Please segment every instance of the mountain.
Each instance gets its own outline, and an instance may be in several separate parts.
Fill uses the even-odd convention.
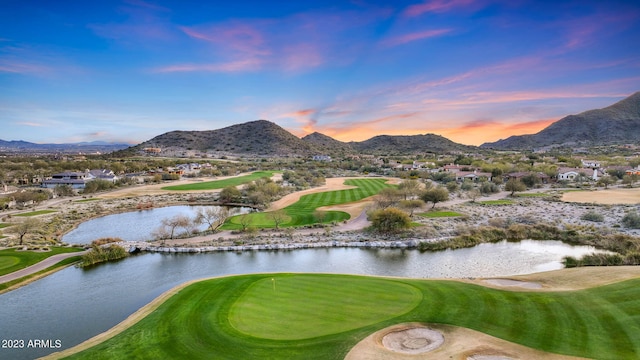
[[[423,135],[402,135],[398,136],[384,135],[379,135],[365,141],[359,142],[350,142],[351,146],[361,153],[393,155],[422,154],[430,152],[436,153],[463,152],[471,152],[478,148],[456,143],[444,137],[433,134],[425,134]]]
[[[116,143],[111,143],[99,141],[74,143],[44,144],[33,143],[20,140],[14,140],[10,141],[0,140],[0,151],[7,152],[40,153],[106,153],[123,149],[128,147],[128,144]]]
[[[303,141],[274,123],[264,120],[259,120],[235,125],[216,130],[196,131],[173,131],[162,134],[126,150],[121,155],[142,150],[146,148],[174,149],[178,151],[184,150],[207,151],[213,151],[230,154],[245,154],[271,156],[313,155],[319,152],[313,145]]]
[[[550,146],[592,146],[639,142],[640,138],[640,91],[606,108],[586,111],[576,115],[569,115],[555,122],[536,134],[515,136],[495,142],[482,144],[480,147],[504,150],[519,150],[540,148]]]
[[[266,120],[257,120],[216,130],[198,131],[173,131],[162,134],[142,143],[113,154],[115,156],[128,156],[138,153],[143,152],[145,148],[160,148],[164,154],[183,155],[188,150],[200,152],[217,152],[221,155],[286,156],[300,156],[323,155],[340,156],[359,153],[382,155],[415,154],[434,152],[442,153],[462,151],[474,151],[478,148],[455,143],[441,136],[431,134],[408,136],[378,136],[362,142],[342,142],[320,133],[315,132],[300,139],[279,126]]]
[[[318,132],[314,132],[310,134],[305,136],[301,140],[308,143],[312,145],[316,148],[324,152],[325,154],[336,155],[352,154],[356,152],[351,145],[332,138],[326,135],[322,134]]]

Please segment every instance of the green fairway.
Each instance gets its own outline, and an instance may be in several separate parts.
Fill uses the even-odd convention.
[[[431,218],[450,217],[456,217],[463,216],[463,214],[453,211],[430,211],[428,212],[416,214],[418,215],[427,218]]]
[[[57,254],[81,251],[83,250],[78,248],[58,247],[52,247],[50,251],[43,252],[25,251],[16,251],[16,248],[10,249],[0,250],[0,275],[4,275],[25,268],[41,261],[49,257]]]
[[[383,188],[393,186],[386,183],[386,179],[350,179],[343,182],[347,185],[357,186],[356,188],[343,190],[331,191],[310,194],[302,196],[297,202],[283,209],[288,219],[279,226],[283,227],[301,226],[319,222],[314,213],[318,207],[337,205],[358,201],[376,194]],[[274,228],[275,224],[268,213],[253,213],[248,215],[251,219],[251,226],[255,228]],[[327,223],[338,221],[348,220],[350,216],[347,213],[339,211],[328,211],[323,213],[322,223]],[[222,229],[229,230],[234,230],[241,229],[240,221],[241,217],[237,216],[229,219]]]
[[[14,224],[6,223],[0,223],[0,229],[11,226],[12,225]]]
[[[515,194],[515,197],[530,198],[543,197],[547,197],[551,196],[551,194],[538,192],[539,193],[523,193]]]
[[[222,189],[229,186],[236,186],[248,183],[263,177],[272,177],[275,172],[271,171],[258,171],[248,175],[219,180],[189,184],[164,187],[161,189],[166,190],[176,190],[180,191],[193,190],[205,190]]]
[[[566,292],[531,292],[503,291],[460,282],[410,279],[386,279],[346,275],[312,274],[254,274],[201,281],[182,289],[142,320],[115,337],[71,357],[75,359],[103,359],[126,358],[154,359],[161,358],[218,359],[342,359],[355,344],[371,333],[394,324],[412,322],[449,324],[468,328],[543,351],[590,358],[607,359],[634,359],[640,356],[640,278],[585,290]]]
[[[45,214],[54,213],[57,211],[53,210],[37,210],[39,211],[35,211],[24,213],[15,214],[15,216],[27,217],[41,215]]]

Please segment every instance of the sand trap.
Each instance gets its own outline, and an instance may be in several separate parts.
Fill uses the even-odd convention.
[[[514,280],[504,279],[487,279],[482,281],[492,285],[504,287],[518,287],[530,289],[538,289],[542,288],[542,285],[538,283]]]
[[[587,203],[606,204],[610,205],[617,204],[640,204],[640,188],[633,189],[613,189],[590,191],[575,191],[567,192],[562,195],[562,201],[568,202]]]
[[[496,355],[474,355],[466,358],[468,359],[466,360],[515,360],[514,358],[506,356]]]
[[[385,335],[382,339],[382,343],[384,347],[392,351],[408,354],[419,354],[431,351],[441,346],[444,342],[444,336],[438,331],[423,327],[414,327],[391,332]]]

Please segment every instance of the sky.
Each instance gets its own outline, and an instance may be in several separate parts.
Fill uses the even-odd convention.
[[[0,0],[0,139],[48,143],[95,141],[139,143],[172,130],[212,130],[259,119],[269,120],[300,137],[316,131],[343,141],[361,141],[380,134],[392,135],[437,134],[463,144],[476,145],[514,135],[535,133],[565,116],[608,106],[640,90],[640,2],[615,0],[541,1],[536,0],[278,1],[61,0],[57,1]]]

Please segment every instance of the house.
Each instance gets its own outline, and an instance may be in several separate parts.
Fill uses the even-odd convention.
[[[506,180],[512,179],[517,180],[521,180],[525,177],[532,175],[536,176],[541,183],[545,184],[549,182],[550,180],[550,176],[546,175],[545,173],[539,172],[535,173],[531,172],[512,172],[514,173],[509,173],[504,176]]]
[[[579,168],[581,169],[575,168],[570,168],[562,167],[558,169],[558,173],[557,177],[558,181],[575,181],[579,180],[583,176],[589,179],[596,181],[598,180],[598,169]]]
[[[114,183],[119,179],[119,177],[115,175],[113,171],[106,169],[94,169],[92,170],[86,170],[85,173],[85,178],[89,181],[98,179],[108,181]]]
[[[640,166],[638,166],[638,168],[626,170],[625,173],[627,175],[636,175],[640,176]]]
[[[591,168],[595,169],[600,168],[600,162],[595,160],[589,160],[581,159],[582,166],[585,168]]]
[[[492,177],[492,173],[473,171],[457,171],[459,172],[455,172],[456,180],[456,181],[461,182],[465,181],[466,180],[470,180],[475,182],[484,177],[487,181],[491,181]]]
[[[85,185],[88,180],[85,173],[81,172],[62,172],[64,173],[53,174],[51,179],[46,179],[42,181],[42,187],[47,188],[54,188],[57,186],[61,186],[66,185],[71,187],[74,189],[84,189]]]
[[[332,161],[331,157],[327,155],[314,155],[312,158],[313,161],[321,161],[328,162]]]

